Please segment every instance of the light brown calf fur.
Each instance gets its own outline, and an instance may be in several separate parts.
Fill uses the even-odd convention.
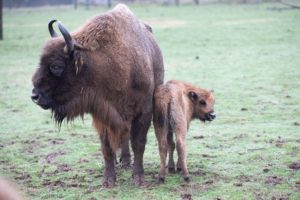
[[[190,181],[189,174],[187,169],[186,160],[185,139],[191,120],[195,119],[199,119],[202,121],[211,121],[215,118],[214,107],[215,100],[213,95],[213,91],[209,91],[187,83],[173,80],[157,87],[154,96],[154,120],[155,133],[158,140],[160,157],[160,170],[158,178],[160,182],[163,182],[165,178],[165,173],[167,153],[169,152],[169,160],[168,164],[169,172],[175,172],[175,166],[173,156],[175,145],[178,153],[177,172],[182,170],[183,176],[185,181]],[[173,132],[175,133],[176,139],[176,146],[173,140]]]

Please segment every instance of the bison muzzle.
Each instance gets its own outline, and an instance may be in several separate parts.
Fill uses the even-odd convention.
[[[75,32],[70,33],[61,22],[54,20],[50,21],[48,26],[51,37],[46,43],[42,51],[39,66],[32,78],[34,88],[31,97],[33,101],[44,109],[50,109],[56,122],[60,126],[63,120],[71,121],[76,117],[88,113],[92,115],[94,125],[100,137],[103,155],[105,163],[103,185],[107,187],[113,186],[116,180],[115,167],[115,150],[122,146],[121,158],[130,162],[128,140],[130,140],[134,156],[133,169],[133,179],[135,184],[139,185],[143,183],[143,157],[146,140],[146,135],[151,122],[152,114],[152,103],[154,88],[163,83],[164,70],[161,52],[153,36],[151,27],[139,21],[125,5],[118,5],[112,11],[93,17]],[[59,37],[52,27],[56,23],[63,37]]]

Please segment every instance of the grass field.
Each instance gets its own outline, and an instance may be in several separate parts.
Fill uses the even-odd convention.
[[[186,5],[179,8],[160,6],[130,6],[136,15],[151,25],[163,52],[166,68],[165,79],[179,79],[215,90],[217,119],[211,123],[201,123],[195,120],[191,125],[187,139],[188,167],[192,175],[192,182],[188,184],[184,183],[180,175],[167,175],[165,184],[157,185],[154,175],[159,171],[159,157],[157,145],[152,126],[149,131],[144,160],[145,176],[150,186],[143,188],[136,188],[131,181],[131,172],[117,167],[117,185],[112,189],[101,188],[101,179],[103,171],[103,162],[98,137],[91,123],[90,115],[85,116],[84,121],[78,120],[70,124],[64,124],[59,132],[52,120],[50,112],[42,110],[31,102],[30,97],[32,87],[31,78],[38,64],[40,50],[42,45],[49,36],[46,25],[50,19],[56,18],[62,21],[70,30],[74,30],[91,16],[104,12],[105,8],[80,9],[76,11],[70,8],[56,8],[5,10],[4,15],[4,40],[0,42],[0,175],[8,178],[18,184],[27,199],[201,199],[229,199],[300,199],[300,22],[300,10],[285,9],[279,4],[261,4],[257,5],[206,5],[197,7]]]

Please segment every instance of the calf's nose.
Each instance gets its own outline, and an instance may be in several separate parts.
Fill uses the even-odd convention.
[[[216,113],[215,112],[211,112],[210,114],[209,112],[209,115],[211,119],[215,119],[216,117]]]

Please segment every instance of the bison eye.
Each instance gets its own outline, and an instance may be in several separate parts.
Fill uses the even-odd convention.
[[[61,76],[63,72],[63,67],[58,65],[52,65],[51,67],[50,65],[50,70],[52,73],[54,75],[58,77],[62,77]]]
[[[199,102],[201,106],[206,106],[206,102],[204,100],[200,100],[200,102]]]

